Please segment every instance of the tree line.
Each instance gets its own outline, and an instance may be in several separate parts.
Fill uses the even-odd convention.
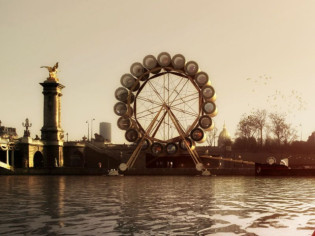
[[[283,113],[279,113],[275,112],[269,113],[265,110],[256,109],[249,114],[244,113],[241,118],[237,126],[237,129],[235,133],[235,139],[233,143],[231,140],[226,140],[223,146],[232,146],[233,150],[246,151],[257,151],[262,150],[274,152],[307,153],[315,153],[315,131],[309,136],[307,141],[302,141],[298,140],[298,133],[295,127],[287,121],[287,116]],[[207,142],[209,146],[217,146],[218,130],[216,127],[207,133]]]
[[[257,109],[248,115],[244,113],[238,124],[236,134],[236,138],[235,142],[239,142],[249,140],[256,141],[261,147],[265,144],[271,143],[275,143],[279,145],[283,144],[287,144],[297,139],[297,133],[296,129],[292,127],[293,126],[286,121],[286,115],[278,113],[270,113],[268,114],[266,110],[261,110]]]
[[[280,150],[301,151],[315,151],[314,138],[311,134],[307,142],[297,141],[298,137],[296,128],[293,127],[287,120],[286,114],[278,113],[277,112],[269,113],[265,110],[258,110],[252,111],[249,115],[243,114],[238,124],[236,134],[236,138],[233,144],[233,149],[245,149],[249,150],[260,149],[276,149]]]

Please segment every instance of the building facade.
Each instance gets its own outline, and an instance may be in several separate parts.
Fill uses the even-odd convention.
[[[104,138],[105,142],[109,142],[110,144],[111,140],[111,123],[105,122],[101,122],[100,125],[100,135]]]

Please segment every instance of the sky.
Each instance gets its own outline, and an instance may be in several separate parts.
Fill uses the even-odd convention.
[[[62,127],[70,140],[78,140],[87,135],[87,121],[93,120],[93,132],[99,132],[99,122],[108,122],[112,124],[112,143],[125,143],[124,132],[118,129],[116,123],[118,118],[113,111],[113,106],[117,102],[114,96],[115,89],[120,87],[120,77],[129,71],[130,65],[135,62],[141,62],[145,56],[151,54],[156,56],[161,52],[167,51],[172,55],[179,53],[199,64],[200,69],[208,74],[217,95],[218,114],[214,119],[215,124],[220,131],[225,123],[231,135],[235,138],[235,131],[242,115],[257,109],[265,109],[269,112],[287,113],[287,121],[297,129],[300,139],[305,140],[315,129],[315,81],[315,1],[307,0],[215,0],[158,0],[154,1],[142,0],[45,0],[0,0],[0,69],[1,103],[0,118],[2,125],[16,128],[19,136],[23,135],[23,123],[27,117],[33,125],[30,129],[31,136],[40,135],[40,130],[43,125],[43,99],[41,83],[47,78],[48,72],[40,66],[52,66],[59,61],[59,81],[64,85],[61,108],[62,116]]]

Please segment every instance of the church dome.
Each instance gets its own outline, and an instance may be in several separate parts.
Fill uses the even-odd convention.
[[[231,137],[229,133],[226,128],[225,124],[224,123],[223,129],[220,133],[218,139],[218,146],[220,147],[224,145],[226,141],[231,141]]]

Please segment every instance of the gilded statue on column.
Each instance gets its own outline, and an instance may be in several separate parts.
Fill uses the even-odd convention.
[[[42,66],[39,68],[47,68],[49,72],[49,77],[46,79],[51,80],[58,82],[59,81],[57,77],[58,67],[58,61],[53,67],[47,66]]]

